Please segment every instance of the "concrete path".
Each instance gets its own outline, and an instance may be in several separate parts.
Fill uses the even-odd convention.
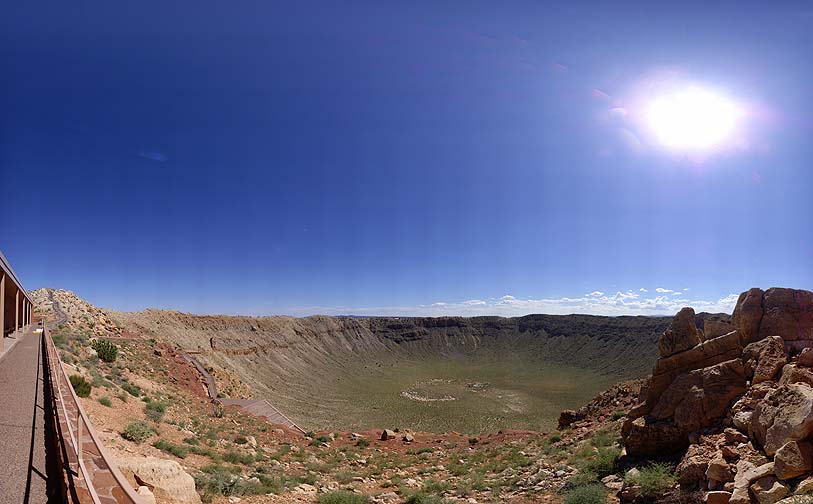
[[[0,479],[0,504],[59,502],[58,484],[59,476],[53,449],[47,449],[54,446],[54,434],[51,428],[45,424],[45,414],[51,412],[50,399],[44,378],[45,369],[43,359],[42,336],[33,334],[33,326],[28,326],[17,344],[0,359],[0,453],[2,468]]]

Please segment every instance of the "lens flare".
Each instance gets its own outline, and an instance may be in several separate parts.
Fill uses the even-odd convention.
[[[703,150],[715,147],[730,139],[736,128],[738,121],[744,116],[744,111],[733,102],[712,92],[696,87],[689,88],[655,98],[646,109],[646,121],[659,142],[668,148],[684,150]]]

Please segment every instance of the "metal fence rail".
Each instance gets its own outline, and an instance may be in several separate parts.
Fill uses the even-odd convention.
[[[59,354],[47,328],[43,334],[46,344],[48,370],[57,422],[57,436],[67,478],[69,498],[81,504],[89,503],[98,504],[143,504],[143,501],[113,462],[109,454],[93,428],[75,393],[60,359]]]

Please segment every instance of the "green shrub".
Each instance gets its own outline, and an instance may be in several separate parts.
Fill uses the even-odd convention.
[[[112,401],[109,397],[105,396],[98,399],[98,402],[104,406],[108,407],[112,407]]]
[[[423,485],[423,490],[428,493],[435,494],[441,494],[444,492],[449,490],[451,486],[448,482],[431,479],[427,479]]]
[[[77,396],[85,398],[89,397],[91,390],[91,384],[87,382],[85,378],[79,375],[71,375],[69,379],[72,386]]]
[[[160,422],[164,415],[167,407],[164,403],[156,401],[151,401],[145,404],[145,413],[147,417],[156,422]]]
[[[248,443],[248,439],[246,437],[242,436],[237,436],[234,441],[237,444],[246,444]]]
[[[602,504],[606,503],[607,497],[607,493],[604,487],[599,484],[591,484],[584,486],[578,487],[570,491],[565,495],[564,504]]]
[[[357,440],[356,445],[357,447],[362,448],[362,449],[367,447],[370,445],[370,441],[365,438],[361,438]]]
[[[56,347],[63,349],[67,346],[67,337],[64,333],[59,332],[52,334],[52,339]]]
[[[194,446],[198,446],[200,444],[197,438],[192,437],[188,437],[183,439],[183,442],[190,445]]]
[[[184,447],[167,442],[160,439],[152,443],[154,447],[166,453],[168,453],[182,459],[186,457],[189,451]]]
[[[431,495],[422,492],[418,492],[411,495],[405,500],[405,504],[444,504],[444,500],[437,496]]]
[[[552,434],[548,439],[550,443],[556,443],[560,441],[562,439],[560,434],[556,433],[554,434]]]
[[[125,383],[121,384],[122,389],[132,396],[137,397],[141,396],[141,390],[139,387],[128,382],[123,382]]]
[[[365,504],[369,502],[369,498],[365,496],[352,493],[345,491],[334,491],[320,496],[318,500],[319,504]]]
[[[91,345],[101,360],[108,363],[112,363],[116,360],[118,353],[118,349],[116,345],[108,340],[100,339],[94,339]]]
[[[627,415],[626,414],[624,411],[617,411],[612,414],[612,420],[615,421],[620,419]]]
[[[223,460],[230,463],[236,464],[249,465],[253,464],[255,460],[254,456],[250,454],[246,454],[235,451],[229,451],[223,455]]]
[[[662,495],[672,488],[676,485],[677,479],[670,465],[663,463],[653,463],[641,469],[638,475],[629,479],[627,483],[641,486],[642,495],[646,497],[656,497]]]
[[[595,473],[598,478],[602,478],[614,472],[616,461],[620,455],[620,449],[616,446],[598,448],[598,451],[592,458],[588,459],[581,464],[581,469],[585,471]]]
[[[136,443],[141,443],[150,437],[155,434],[155,430],[145,422],[140,420],[136,420],[128,423],[120,434],[123,438]]]

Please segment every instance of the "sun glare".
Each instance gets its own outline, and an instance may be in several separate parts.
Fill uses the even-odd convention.
[[[659,142],[668,148],[686,150],[702,150],[715,147],[731,138],[739,120],[743,115],[743,111],[733,102],[712,92],[696,87],[689,88],[655,98],[646,109],[646,120]]]

